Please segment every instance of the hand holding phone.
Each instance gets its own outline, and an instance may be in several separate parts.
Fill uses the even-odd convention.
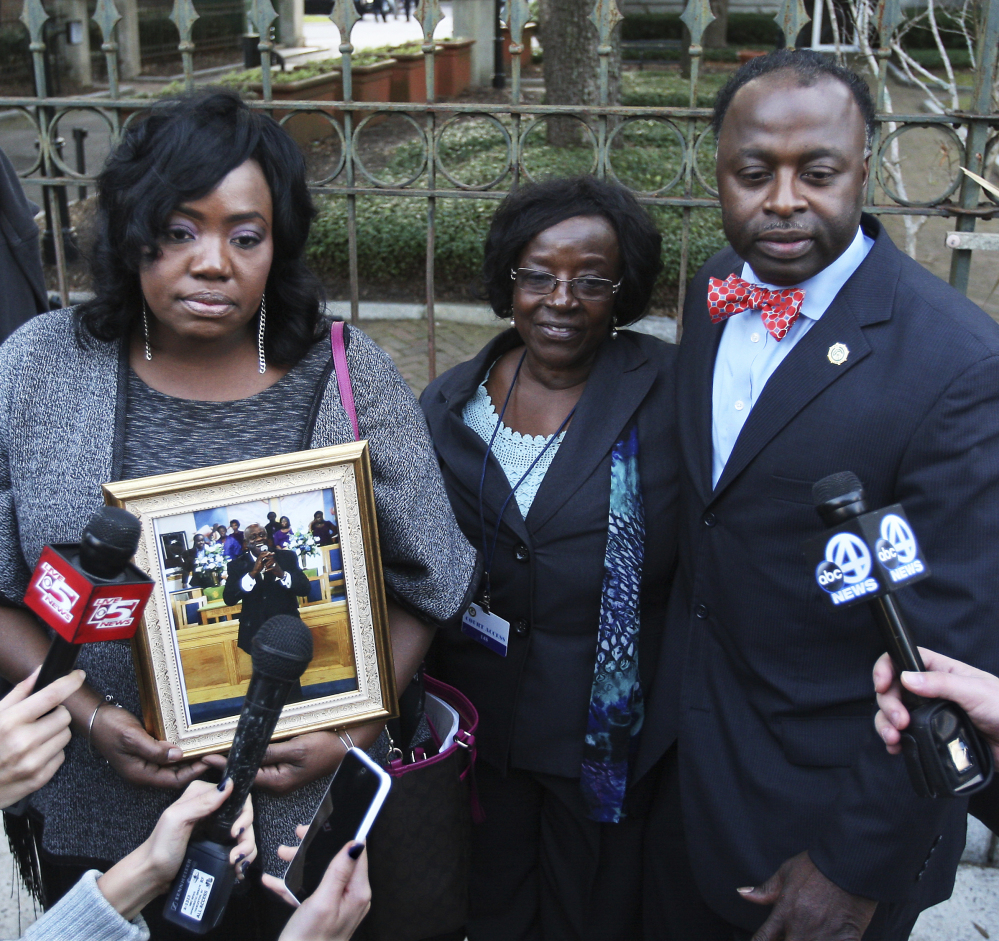
[[[355,747],[348,749],[312,822],[284,878],[285,886],[295,904],[312,895],[323,880],[330,862],[348,843],[364,843],[391,787],[391,777],[361,750]]]

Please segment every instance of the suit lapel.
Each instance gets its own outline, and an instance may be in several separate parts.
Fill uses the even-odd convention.
[[[707,312],[706,290],[700,290],[698,285],[699,296],[694,299],[685,314],[678,366],[679,429],[682,454],[690,476],[704,505],[711,500],[713,440],[712,428],[713,414],[712,394],[714,364],[725,323],[712,324]],[[724,278],[733,273],[740,271],[743,263],[730,249],[727,257],[719,260],[717,277]]]
[[[876,242],[865,259],[840,291],[824,314],[786,357],[770,378],[744,425],[712,496],[716,499],[775,436],[824,389],[849,371],[870,354],[871,348],[864,334],[864,327],[890,318],[894,292],[899,270],[898,251],[877,222],[865,215],[865,229],[875,228]],[[836,366],[829,358],[830,347],[839,342],[850,351],[846,362]],[[710,455],[710,434],[707,443]]]
[[[833,305],[813,326],[771,376],[741,431],[713,495],[717,497],[725,488],[786,425],[819,393],[854,367],[871,352],[859,323],[840,305]],[[828,349],[836,343],[843,343],[849,350],[848,360],[839,366],[828,359]]]
[[[623,335],[617,340],[605,340],[592,370],[572,421],[532,504],[528,517],[532,530],[537,531],[554,516],[596,469],[610,451],[654,382],[658,369],[630,339]]]

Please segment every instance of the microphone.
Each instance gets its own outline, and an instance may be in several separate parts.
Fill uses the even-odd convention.
[[[82,643],[132,638],[153,588],[153,581],[130,562],[138,546],[141,524],[131,513],[117,507],[101,507],[84,527],[79,544],[45,545],[29,582],[24,599],[26,606],[56,633],[35,683],[34,692],[73,670]]]
[[[847,471],[827,476],[812,486],[817,512],[829,529],[824,536],[806,542],[805,553],[814,566],[816,582],[835,607],[848,607],[866,600],[875,616],[896,671],[925,672],[925,666],[892,593],[931,575],[901,504],[869,512],[863,485],[855,474]],[[969,796],[987,787],[993,774],[993,757],[963,710],[951,701],[926,699],[905,691],[904,698],[910,713],[910,724],[902,734],[902,748],[909,775],[917,794],[924,797]]]
[[[209,819],[207,838],[191,844],[168,896],[164,912],[165,920],[197,934],[204,934],[216,926],[221,918],[236,879],[227,859],[233,842],[231,828],[241,811],[288,695],[311,661],[313,654],[312,634],[301,619],[292,615],[276,615],[263,624],[253,638],[251,658],[253,670],[223,777],[232,777],[234,789],[225,802]]]

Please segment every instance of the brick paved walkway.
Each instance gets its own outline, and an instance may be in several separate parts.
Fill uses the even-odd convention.
[[[392,321],[360,320],[359,327],[390,355],[415,394],[419,395],[428,383],[427,356],[427,334],[426,321],[420,320]],[[508,326],[507,321],[497,319],[495,327],[448,322],[436,322],[437,375],[441,374],[455,365],[474,357],[487,342]]]

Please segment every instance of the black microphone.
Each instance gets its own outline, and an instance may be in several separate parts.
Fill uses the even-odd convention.
[[[101,507],[91,518],[85,527],[78,547],[70,547],[68,551],[46,553],[39,561],[39,567],[46,569],[39,582],[50,590],[39,610],[31,605],[56,632],[32,690],[37,692],[74,668],[82,643],[90,641],[122,638],[119,631],[113,637],[92,630],[82,637],[79,629],[88,627],[83,618],[86,608],[78,604],[79,616],[66,620],[67,612],[52,602],[53,588],[64,595],[73,588],[53,585],[53,581],[72,576],[72,568],[100,583],[120,580],[125,574],[129,562],[137,550],[141,529],[140,521],[128,511],[115,507]],[[127,611],[133,634],[141,613],[133,606]],[[65,635],[72,630],[72,640]]]
[[[816,560],[815,579],[834,606],[849,606],[865,600],[870,605],[896,671],[925,672],[925,666],[892,592],[929,576],[930,572],[902,507],[898,504],[869,512],[862,481],[853,473],[846,471],[825,477],[812,487],[817,511],[830,530],[822,537],[806,544],[806,554]],[[910,714],[910,724],[901,734],[902,748],[910,778],[918,794],[929,797],[968,796],[987,787],[993,774],[993,757],[963,710],[951,701],[925,699],[903,689],[903,698]]]
[[[253,670],[223,777],[232,777],[234,789],[223,805],[208,820],[208,838],[191,844],[169,894],[164,911],[164,919],[197,934],[203,934],[215,927],[222,916],[235,880],[228,858],[233,841],[230,832],[243,807],[288,695],[309,665],[313,655],[312,634],[301,619],[292,615],[277,615],[265,622],[253,637],[251,654]]]

